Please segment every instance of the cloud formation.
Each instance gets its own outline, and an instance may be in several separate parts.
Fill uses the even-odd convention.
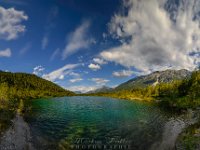
[[[52,54],[50,58],[51,62],[52,61],[59,55],[60,51],[60,49],[58,47]]]
[[[41,76],[45,79],[53,82],[57,80],[62,80],[66,77],[65,76],[70,74],[71,72],[72,74],[72,70],[77,67],[81,65],[82,64],[68,64],[64,66],[63,67],[53,71],[48,74],[45,74]]]
[[[32,44],[29,42],[30,43],[26,43],[24,47],[21,49],[20,48],[19,54],[22,55],[23,55],[31,48]]]
[[[99,58],[93,58],[93,62],[98,64],[101,65],[107,64],[108,63],[104,60]]]
[[[87,67],[94,71],[96,71],[102,68],[101,67],[100,65],[91,63],[92,64],[87,65],[89,66]]]
[[[123,70],[119,71],[116,71],[111,74],[115,77],[131,77],[129,76],[133,75],[134,72],[130,70]]]
[[[74,32],[69,35],[68,40],[62,55],[62,59],[66,59],[69,56],[73,54],[82,49],[86,49],[87,48],[93,43],[95,43],[95,40],[93,38],[89,38],[88,35],[88,30],[90,26],[90,22],[89,21],[85,21],[77,28],[76,28]]]
[[[190,55],[191,52],[196,53],[200,52],[200,19],[199,15],[200,9],[200,1],[196,0],[179,0],[178,4],[172,2],[172,0],[123,0],[123,6],[127,12],[120,12],[114,15],[111,20],[109,24],[109,33],[116,39],[120,40],[122,45],[104,50],[100,54],[103,59],[114,62],[126,67],[133,67],[142,72],[148,73],[157,70],[162,70],[168,68],[179,69],[184,68],[189,70],[193,70],[197,65],[200,60],[199,58]]]
[[[43,50],[46,49],[46,48],[48,44],[49,40],[48,36],[44,36],[42,40],[42,48]]]
[[[69,73],[70,76],[77,77],[75,78],[82,76],[80,74],[72,71],[72,72]],[[83,65],[83,64],[82,63],[82,65]]]
[[[0,57],[11,57],[11,53],[12,55],[10,48],[8,48],[4,50],[0,50]]]
[[[108,82],[111,81],[106,79],[100,78],[93,78],[90,80],[94,82],[98,85],[104,85]]]
[[[27,20],[28,18],[28,17],[23,11],[19,11],[14,8],[12,8],[6,9],[0,6],[0,39],[10,40],[15,39],[18,37],[19,33],[21,33],[25,32],[26,27],[20,23],[24,20]]]
[[[95,90],[99,88],[98,86],[71,86],[66,88],[71,91],[78,92],[78,91],[84,93]]]
[[[94,82],[95,82],[96,85],[88,85],[74,86],[67,87],[68,90],[75,91],[79,91],[83,93],[87,93],[87,92],[96,90],[96,89],[100,88],[108,82],[109,82],[109,80],[101,78],[91,78],[93,79],[89,79]]]
[[[40,65],[33,68],[33,74],[40,76],[44,73],[42,72],[46,69],[42,66]]]
[[[82,78],[77,78],[73,79],[68,80],[72,83],[74,83],[79,82],[83,80]]]

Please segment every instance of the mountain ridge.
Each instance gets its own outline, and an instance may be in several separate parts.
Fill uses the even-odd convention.
[[[166,69],[168,70],[160,71],[156,71],[147,75],[139,76],[129,80],[128,81],[121,84],[116,87],[115,90],[133,89],[136,88],[142,88],[146,87],[150,85],[154,85],[160,83],[167,83],[171,82],[175,80],[181,80],[190,76],[191,74],[191,72],[185,69],[176,70]]]
[[[112,88],[107,86],[103,86],[99,88],[91,91],[86,92],[86,94],[100,93],[109,92],[110,92],[114,89]]]

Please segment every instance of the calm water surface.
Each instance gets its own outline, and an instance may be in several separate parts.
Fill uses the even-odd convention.
[[[31,101],[32,111],[27,114],[26,120],[30,126],[34,144],[36,149],[70,149],[69,147],[80,145],[95,144],[99,146],[123,145],[129,145],[129,149],[149,149],[155,142],[160,140],[162,136],[164,125],[174,116],[161,110],[157,107],[151,104],[142,102],[123,100],[101,97],[62,97],[64,98],[41,99]]]

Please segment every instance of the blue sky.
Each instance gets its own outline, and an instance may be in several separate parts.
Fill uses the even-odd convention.
[[[192,0],[188,3],[187,0],[151,0],[147,2],[144,0],[139,1],[133,0],[59,0],[0,0],[0,69],[5,71],[33,73],[46,79],[54,82],[68,89],[75,91],[88,91],[105,85],[113,87],[138,75],[145,74],[158,70],[173,69],[185,69],[192,70],[199,65],[200,35],[199,23],[200,6],[198,1]]]

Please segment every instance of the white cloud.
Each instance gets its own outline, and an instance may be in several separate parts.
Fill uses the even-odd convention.
[[[22,11],[15,10],[15,8],[12,8],[6,9],[0,6],[0,39],[10,40],[15,39],[18,37],[19,33],[21,33],[25,32],[25,29],[26,27],[20,23],[24,20],[27,20],[28,18],[28,16]]]
[[[72,72],[69,73],[70,76],[76,77],[80,77],[80,74],[72,71]]]
[[[115,77],[131,77],[129,76],[133,75],[134,72],[130,70],[123,70],[119,71],[116,71],[111,74]]]
[[[12,55],[10,48],[6,48],[8,49],[2,50],[0,52],[0,57],[11,57],[11,53]]]
[[[63,67],[53,71],[48,74],[44,74],[42,77],[47,80],[51,81],[55,81],[59,79],[59,80],[63,80],[65,76],[71,73],[73,69],[81,65],[79,64],[68,64],[64,66]]]
[[[58,56],[60,52],[60,49],[58,47],[53,53],[50,58],[51,62],[52,61],[57,57],[55,56]]]
[[[62,59],[66,59],[68,56],[73,54],[82,49],[84,49],[88,48],[91,44],[95,42],[96,41],[92,38],[88,38],[88,30],[90,26],[90,25],[89,21],[87,21],[83,22],[78,28],[76,28],[74,32],[70,34],[68,41],[65,48],[63,52]]]
[[[80,92],[84,93],[95,90],[99,88],[98,86],[71,86],[66,88],[68,89],[68,90],[76,92],[76,91],[80,91]]]
[[[104,60],[99,58],[93,58],[93,61],[98,64],[101,65],[107,64],[108,63]]]
[[[91,63],[92,64],[88,65],[88,68],[92,69],[94,71],[101,69],[101,66],[100,65]]]
[[[100,54],[103,59],[114,62],[126,67],[134,67],[140,71],[145,72],[151,72],[156,70],[154,69],[162,70],[171,67],[177,69],[184,68],[190,70],[194,69],[198,63],[199,59],[188,54],[194,52],[200,52],[200,19],[199,15],[200,7],[200,1],[192,0],[181,0],[179,5],[177,6],[173,3],[168,3],[167,0],[124,0],[124,6],[127,13],[122,12],[114,15],[111,20],[109,24],[109,31],[112,36],[123,43],[119,46],[115,47],[105,50]],[[169,5],[169,8],[176,8],[173,10],[166,10],[166,5]]]
[[[33,74],[38,75],[39,76],[43,74],[43,71],[46,69],[42,66],[40,65],[33,68]]]
[[[47,46],[49,41],[48,36],[44,36],[42,40],[42,48],[43,50],[46,49]]]
[[[25,45],[19,52],[20,55],[22,55],[26,53],[31,47],[31,43],[29,43],[25,44]]]
[[[91,81],[92,81],[99,85],[104,85],[108,82],[111,81],[106,79],[100,78],[92,78]]]
[[[77,78],[73,79],[68,80],[72,83],[74,83],[79,82],[83,80],[82,78]]]

